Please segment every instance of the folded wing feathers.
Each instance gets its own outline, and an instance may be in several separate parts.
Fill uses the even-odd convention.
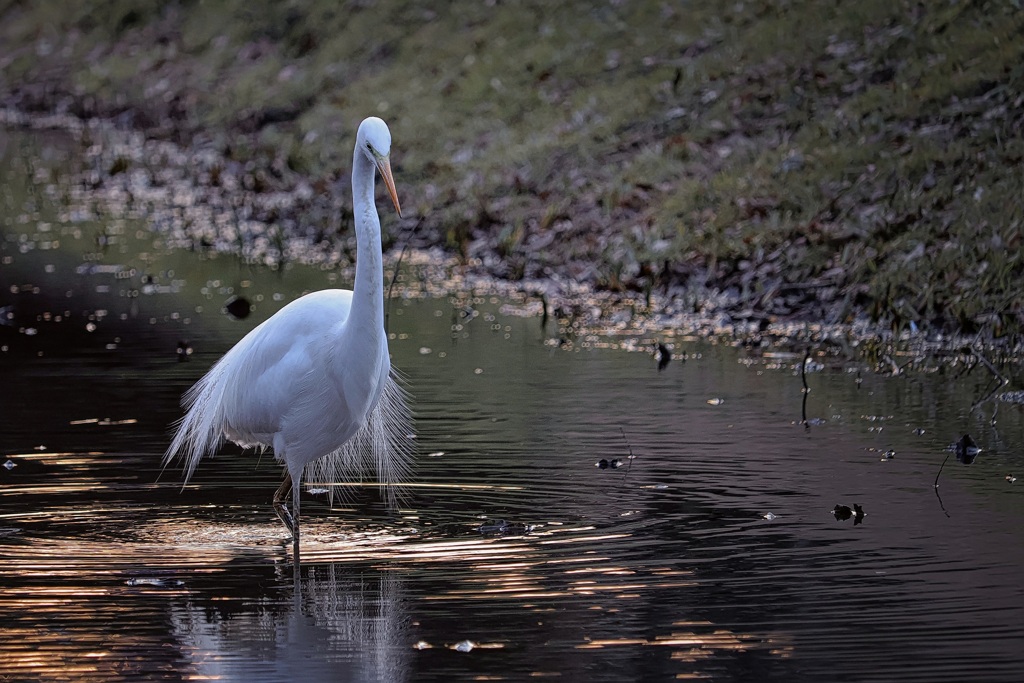
[[[362,476],[373,474],[384,490],[389,507],[396,507],[404,496],[400,484],[408,479],[416,448],[407,392],[402,385],[405,378],[393,367],[378,402],[362,429],[340,448],[306,465],[303,478],[307,482],[327,486],[332,503],[338,484],[362,480]],[[225,440],[223,410],[224,383],[221,379],[225,357],[186,393],[182,402],[187,414],[175,424],[176,434],[163,459],[165,467],[178,453],[184,458],[184,483],[188,483],[202,457],[215,452]]]

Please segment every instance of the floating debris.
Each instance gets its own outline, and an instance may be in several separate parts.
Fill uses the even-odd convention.
[[[176,579],[166,579],[155,577],[131,577],[124,582],[129,586],[142,586],[165,587],[180,587],[184,585],[183,581]]]
[[[594,465],[600,469],[616,469],[620,467],[624,462],[620,459],[601,459]]]
[[[504,645],[500,643],[477,643],[467,639],[449,646],[449,649],[455,650],[461,652],[469,652],[475,649],[502,649]]]
[[[178,342],[176,351],[177,359],[180,362],[187,361],[193,353],[193,349],[187,340],[183,340]]]
[[[432,457],[430,458],[440,457],[444,455],[446,453],[443,451],[435,451],[426,455],[426,457]]]
[[[655,348],[655,358],[657,361],[657,366],[659,372],[665,369],[672,359],[672,354],[669,348],[663,343],[659,342]]]
[[[890,460],[894,458],[896,453],[895,450],[890,449],[884,452],[881,461],[885,461]]]
[[[968,465],[972,464],[978,455],[982,450],[969,434],[964,434],[958,442],[953,446],[956,454],[957,460],[963,464]]]
[[[913,430],[913,433],[918,436],[924,435],[925,433],[925,429],[923,428],[917,428]]]
[[[328,493],[330,489],[319,487],[315,488],[308,488],[307,493],[314,495],[320,495]]]
[[[864,512],[862,507],[858,504],[854,504],[852,510],[849,506],[838,504],[833,508],[832,513],[835,517],[837,521],[845,521],[853,517],[855,525],[861,524],[866,513]]]
[[[720,405],[724,403],[724,399],[720,398],[713,398],[706,401],[708,405],[716,406]]]
[[[769,511],[763,515],[762,514],[762,518],[768,521],[771,521],[777,518],[777,515]]]
[[[1005,480],[1009,483],[1014,483],[1017,479],[1016,477],[1011,474],[1007,474],[1005,478]]]
[[[421,640],[416,643],[413,646],[414,649],[419,650],[432,649],[434,646],[430,644],[423,640]]]
[[[105,418],[88,418],[69,421],[69,425],[82,425],[93,424],[99,426],[112,426],[134,424],[138,423],[138,419],[131,418],[116,420],[107,417]],[[37,448],[37,450],[42,450],[41,448]]]
[[[432,351],[433,350],[429,347],[423,346],[425,347],[420,347],[419,351],[420,355],[429,355]]]
[[[503,519],[496,520],[487,520],[478,527],[478,532],[482,534],[504,535],[509,534],[523,534],[531,532],[535,527],[532,525],[517,523],[510,523]]]
[[[3,465],[7,470],[11,470],[18,465],[11,460],[9,458]]]
[[[252,309],[252,305],[246,298],[237,296],[232,296],[224,303],[224,309],[231,319],[242,320],[247,318],[250,314]]]

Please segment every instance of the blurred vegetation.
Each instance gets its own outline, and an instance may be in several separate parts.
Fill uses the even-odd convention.
[[[120,125],[194,146],[213,147],[226,157],[267,169],[271,182],[287,183],[292,176],[334,180],[347,174],[355,126],[367,114],[385,117],[395,137],[395,169],[407,214],[416,217],[419,244],[439,244],[496,275],[514,279],[559,276],[614,290],[675,293],[717,290],[738,319],[843,321],[865,316],[897,331],[913,326],[1019,340],[1024,327],[1022,161],[1024,157],[1024,11],[1019,0],[922,2],[895,0],[604,2],[358,0],[62,3],[55,0],[0,0],[0,100],[19,109],[111,118]]]

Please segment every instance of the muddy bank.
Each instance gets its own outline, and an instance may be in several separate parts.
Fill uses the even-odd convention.
[[[369,112],[388,118],[395,135],[395,170],[410,217],[386,222],[385,247],[395,254],[408,243],[424,259],[494,288],[544,296],[552,310],[584,310],[592,299],[628,309],[630,324],[650,324],[652,330],[709,329],[747,336],[816,329],[821,334],[948,345],[951,337],[1013,349],[1023,327],[1020,168],[1024,153],[1024,47],[1018,37],[1024,16],[1012,3],[907,8],[877,1],[842,10],[815,1],[777,5],[696,3],[686,11],[628,4],[539,6],[515,3],[434,11],[409,2],[337,4],[312,2],[300,7],[228,2],[215,8],[180,4],[147,11],[119,3],[67,11],[46,3],[3,7],[0,98],[9,105],[8,125],[55,125],[78,131],[93,163],[83,185],[118,212],[142,215],[173,245],[233,252],[269,267],[282,260],[350,262],[348,167],[355,124]],[[124,136],[97,145],[102,127]]]
[[[44,241],[76,225],[99,225],[93,237],[95,254],[81,254],[86,263],[107,260],[102,254],[131,254],[126,265],[110,266],[113,279],[134,271],[151,272],[147,255],[125,247],[127,235],[159,252],[169,249],[195,252],[193,267],[215,262],[226,256],[248,269],[288,272],[296,264],[326,270],[330,282],[349,283],[354,275],[355,242],[350,230],[339,236],[280,229],[280,216],[351,211],[301,187],[289,191],[255,192],[234,174],[238,169],[221,171],[217,184],[201,182],[224,160],[115,128],[101,119],[85,122],[69,116],[31,116],[0,109],[0,124],[35,130],[62,151],[56,158],[23,150],[20,161],[27,177],[13,182],[30,188],[28,204],[6,218],[8,236],[0,251],[10,255],[25,250],[54,248]],[[866,319],[850,323],[825,324],[811,321],[766,321],[763,317],[732,314],[730,301],[718,292],[687,292],[674,298],[657,291],[645,295],[600,290],[581,282],[558,277],[514,281],[495,277],[477,262],[467,263],[439,248],[409,247],[404,232],[385,255],[386,276],[399,272],[388,291],[389,298],[447,298],[451,302],[453,326],[472,319],[481,303],[500,297],[503,313],[535,320],[545,344],[559,350],[612,348],[651,355],[659,369],[669,362],[684,362],[695,341],[744,346],[763,353],[767,363],[811,371],[856,359],[884,374],[915,372],[978,372],[993,383],[993,394],[1002,391],[1007,376],[1017,373],[1020,354],[1004,345],[994,348],[978,338],[906,331],[897,336]],[[56,217],[46,219],[37,226],[32,223],[40,205],[56,202]],[[20,257],[8,255],[3,261],[11,282],[28,281],[17,276]],[[398,232],[396,216],[385,214],[383,223]],[[167,274],[151,273],[152,282],[167,283]],[[55,232],[45,220],[56,220],[63,227]],[[346,196],[345,188],[335,188],[332,197]],[[155,234],[138,232],[143,225]],[[66,152],[86,150],[81,156]]]

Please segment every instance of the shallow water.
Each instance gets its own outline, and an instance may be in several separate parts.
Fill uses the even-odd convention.
[[[1017,679],[1024,662],[1024,483],[1005,479],[1024,472],[1024,422],[1019,408],[990,400],[971,410],[988,391],[986,372],[956,368],[902,377],[881,376],[837,357],[809,374],[805,424],[798,357],[769,349],[751,350],[679,340],[675,359],[660,373],[650,355],[580,343],[569,351],[551,343],[555,325],[513,315],[496,299],[401,301],[392,306],[393,355],[414,394],[420,455],[404,508],[389,514],[373,489],[355,488],[332,508],[323,496],[304,497],[302,569],[293,573],[288,538],[268,504],[281,475],[273,461],[227,447],[182,490],[179,472],[158,467],[182,393],[244,332],[301,292],[342,282],[337,273],[296,267],[280,273],[241,266],[232,258],[162,250],[151,234],[129,219],[116,229],[70,215],[43,192],[18,185],[23,157],[60,167],[60,147],[19,135],[4,138],[3,241],[0,343],[3,408],[0,509],[0,676],[11,679],[374,680],[391,681],[522,680],[530,676],[585,680],[1007,681]],[[972,465],[960,464],[947,447],[967,432],[984,449]],[[239,292],[257,305],[251,317],[234,321],[220,309]],[[864,518],[839,520],[831,513],[836,504],[863,506]],[[184,340],[194,352],[180,363],[176,348]]]

